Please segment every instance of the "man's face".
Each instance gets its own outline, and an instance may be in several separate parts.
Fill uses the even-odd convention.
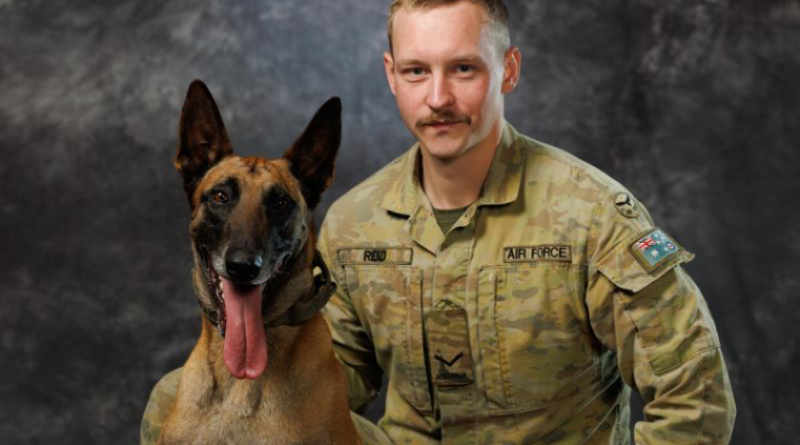
[[[480,6],[468,1],[460,2],[427,10],[398,10],[394,18],[392,31],[393,54],[385,53],[384,60],[388,79],[402,117],[406,125],[429,155],[443,160],[456,158],[486,138],[502,116],[503,94],[513,89],[513,82],[504,82],[504,61],[508,56],[500,55],[491,33],[486,11]]]

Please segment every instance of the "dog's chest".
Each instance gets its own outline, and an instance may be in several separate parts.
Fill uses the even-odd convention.
[[[317,425],[313,415],[309,415],[308,408],[311,404],[302,402],[303,397],[297,397],[303,393],[286,382],[280,384],[263,386],[244,381],[238,381],[225,391],[216,392],[204,403],[197,404],[198,400],[190,400],[179,396],[177,414],[167,427],[165,444],[178,443],[244,445],[330,444],[329,433],[321,425]]]
[[[177,423],[184,427],[178,430],[167,432],[168,441],[164,444],[180,443],[240,445],[327,445],[331,443],[330,438],[326,437],[326,433],[310,423],[309,419],[291,418],[284,413],[278,414],[267,410],[258,412],[248,416],[241,416],[215,410],[188,416]]]

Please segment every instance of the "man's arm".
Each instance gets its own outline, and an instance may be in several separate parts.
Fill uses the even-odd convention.
[[[595,243],[591,253],[586,300],[592,326],[596,335],[606,347],[616,351],[618,366],[624,381],[639,392],[645,401],[644,420],[635,425],[635,444],[722,444],[730,441],[736,411],[731,386],[720,348],[717,332],[706,303],[694,282],[680,265],[694,257],[672,242],[657,235],[645,210],[635,219],[622,217],[600,210],[596,223]],[[649,244],[651,238],[658,243],[659,250]],[[663,246],[673,246],[673,250],[664,250]]]
[[[151,392],[150,397],[146,406],[140,428],[140,445],[156,445],[164,422],[170,410],[176,396],[178,384],[180,380],[182,368],[178,368],[165,375],[156,385]]]
[[[348,398],[350,410],[363,414],[372,400],[376,397],[381,387],[382,370],[376,361],[371,340],[357,314],[346,287],[345,273],[333,251],[331,253],[326,222],[321,226],[317,247],[331,271],[334,280],[337,284],[337,290],[323,310],[322,313],[331,331],[335,355],[343,366],[348,379]]]

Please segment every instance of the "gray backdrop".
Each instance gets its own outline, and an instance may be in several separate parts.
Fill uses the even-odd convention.
[[[187,203],[172,164],[180,106],[191,79],[205,79],[218,101],[238,153],[278,157],[329,95],[341,95],[344,106],[344,136],[336,181],[319,210],[320,219],[332,200],[400,153],[411,143],[386,85],[382,65],[386,0],[271,0],[251,1],[75,0],[68,2],[0,0],[0,359],[0,435],[2,443],[137,443],[140,416],[153,383],[185,360],[199,331],[199,311],[191,290]],[[523,66],[519,88],[507,99],[507,117],[519,130],[585,158],[628,186],[651,210],[659,224],[698,256],[688,267],[705,294],[717,321],[739,408],[734,444],[796,444],[800,393],[793,370],[798,368],[797,294],[800,290],[800,212],[797,207],[800,130],[800,2],[788,0],[642,0],[526,1],[511,1],[513,42],[522,48]]]

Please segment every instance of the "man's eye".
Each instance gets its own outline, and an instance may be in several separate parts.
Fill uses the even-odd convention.
[[[458,72],[463,74],[467,73],[471,73],[474,69],[472,65],[462,64],[457,66],[457,70]]]
[[[412,76],[420,76],[424,74],[424,69],[417,67],[413,68],[406,69],[406,73]]]
[[[224,204],[228,202],[229,198],[227,194],[225,192],[221,191],[215,191],[211,194],[210,198],[214,203],[219,204]]]

